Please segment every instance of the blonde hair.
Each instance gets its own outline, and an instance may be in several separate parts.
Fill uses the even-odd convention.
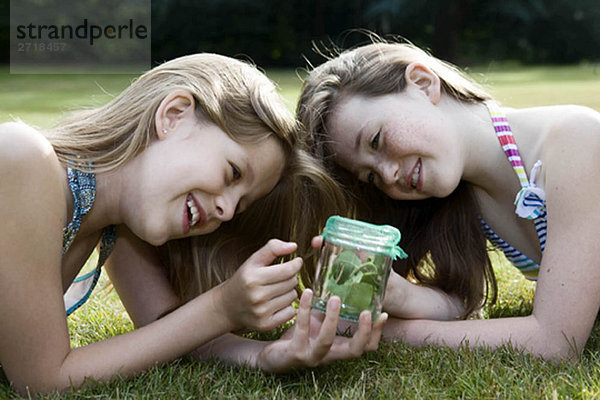
[[[211,234],[170,241],[159,248],[159,254],[167,269],[172,286],[184,302],[230,277],[246,258],[273,237],[288,240],[297,233],[304,238],[316,235],[326,216],[334,212],[342,201],[340,192],[300,138],[297,120],[278,94],[272,82],[254,66],[238,60],[214,54],[197,54],[182,57],[166,62],[142,75],[111,102],[98,108],[75,112],[46,134],[63,164],[75,162],[79,168],[95,171],[107,171],[120,167],[144,150],[155,137],[155,115],[161,101],[171,92],[178,89],[188,90],[195,97],[197,117],[210,119],[233,139],[243,143],[256,143],[272,136],[278,139],[285,154],[286,164],[282,178],[273,191]],[[309,240],[302,240],[299,252],[310,250]],[[308,206],[320,203],[331,205],[317,208]]]
[[[328,119],[344,96],[361,95],[367,97],[373,97],[402,92],[406,85],[405,72],[410,63],[422,63],[440,78],[442,92],[461,102],[470,103],[480,103],[491,99],[490,95],[479,85],[455,67],[434,57],[410,43],[389,43],[375,37],[376,42],[337,54],[321,65],[312,70],[304,83],[296,115],[304,127],[306,139],[310,144],[310,151],[322,160],[331,174],[345,190],[350,200],[346,205],[345,213],[377,223],[392,224],[400,228],[402,235],[401,246],[408,252],[409,258],[394,267],[403,276],[413,278],[424,285],[436,287],[460,297],[465,307],[463,318],[490,300],[494,302],[496,298],[497,286],[494,272],[487,254],[486,243],[478,218],[479,208],[471,187],[462,181],[452,194],[443,199],[434,198],[410,202],[391,199],[371,185],[361,183],[348,172],[335,164],[329,144],[327,125]]]
[[[277,94],[273,83],[253,65],[217,54],[196,54],[178,58],[164,63],[145,73],[113,100],[103,106],[93,109],[79,111],[71,114],[57,126],[46,133],[62,163],[86,161],[92,163],[94,172],[116,169],[143,151],[156,136],[155,127],[155,114],[162,100],[172,91],[183,88],[195,97],[197,117],[207,117],[235,140],[244,143],[256,143],[271,135],[275,135],[286,144],[287,152],[291,150],[293,133],[296,126],[290,112]]]

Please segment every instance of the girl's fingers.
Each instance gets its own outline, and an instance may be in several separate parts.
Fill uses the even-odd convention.
[[[263,284],[268,285],[288,280],[295,277],[300,270],[303,264],[303,258],[297,257],[284,263],[269,266],[265,268],[260,268],[255,272],[259,277],[260,282]]]
[[[291,277],[284,281],[276,283],[263,286],[257,290],[257,292],[255,300],[260,301],[268,302],[281,296],[288,294],[291,290],[296,294],[295,289],[298,284],[298,280],[295,274]]]
[[[366,347],[370,340],[372,332],[371,312],[367,311],[364,311],[360,314],[359,319],[358,329],[352,338],[350,342],[350,350],[351,356],[358,357],[365,351]]]
[[[310,320],[311,304],[313,295],[312,290],[306,289],[302,294],[300,299],[297,317],[296,320],[296,328],[294,334],[294,340],[298,343],[303,347],[306,346],[309,341],[310,331]]]
[[[323,240],[322,236],[316,236],[312,238],[311,242],[311,246],[315,249],[317,249],[317,250],[321,248],[323,241]]]
[[[290,290],[284,294],[276,297],[270,300],[266,303],[266,307],[273,313],[286,307],[291,305],[293,301],[297,299],[297,292],[294,290]]]
[[[368,351],[373,351],[377,350],[379,342],[380,342],[384,326],[388,318],[388,313],[382,313],[373,325],[369,341],[367,344],[366,349]]]
[[[297,248],[297,244],[292,242],[286,242],[276,239],[271,239],[265,245],[250,256],[247,261],[253,263],[261,265],[269,265],[278,257],[290,254],[294,252]]]
[[[319,360],[326,356],[334,342],[336,335],[337,326],[341,302],[340,297],[334,296],[329,299],[327,306],[325,318],[322,324],[314,346],[313,347],[313,354],[314,358]]]
[[[265,326],[264,331],[273,329],[287,322],[293,318],[297,314],[295,309],[291,304],[279,310],[272,315],[270,319],[270,324]]]

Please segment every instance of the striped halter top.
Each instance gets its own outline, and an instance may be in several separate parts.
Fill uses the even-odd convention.
[[[536,174],[542,164],[541,159],[537,161],[533,167],[528,179],[514,138],[506,117],[498,105],[492,102],[486,102],[492,121],[494,129],[502,147],[520,182],[521,188],[515,199],[516,213],[520,217],[532,220],[535,225],[542,252],[544,251],[546,239],[547,227],[545,191],[535,185]],[[522,272],[527,279],[537,280],[539,265],[498,236],[486,222],[480,216],[480,221],[486,237],[496,248],[502,251],[510,262]]]

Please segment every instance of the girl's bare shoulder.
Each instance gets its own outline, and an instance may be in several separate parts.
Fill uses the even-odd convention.
[[[558,153],[564,153],[573,156],[580,152],[587,153],[588,151],[596,154],[600,147],[600,113],[590,108],[582,106],[568,105],[570,106],[561,106],[549,107],[545,109],[545,118],[547,122],[545,126],[546,132],[543,149],[544,153],[558,156]]]
[[[549,128],[548,133],[550,141],[555,140],[574,140],[586,142],[587,141],[595,142],[600,140],[600,113],[588,107],[572,105],[568,106],[558,106],[552,109],[553,115]]]
[[[8,198],[8,194],[16,191],[33,195],[38,194],[46,194],[45,198],[51,202],[47,195],[55,194],[60,196],[57,200],[60,204],[61,183],[64,178],[64,171],[49,141],[37,130],[22,123],[11,122],[0,124],[0,190],[6,194],[5,198]]]
[[[590,108],[579,106],[562,106],[554,108],[550,123],[547,128],[547,132],[542,151],[542,159],[547,170],[553,172],[549,175],[565,178],[560,181],[565,184],[569,182],[573,184],[577,182],[583,185],[589,185],[583,180],[588,179],[600,179],[600,160],[597,156],[600,152],[600,113]]]
[[[52,147],[48,141],[38,130],[23,123],[17,122],[7,122],[0,124],[0,162],[23,162],[27,161],[35,163],[39,159],[43,159],[54,155]]]
[[[51,174],[60,172],[60,164],[56,155],[49,141],[37,130],[23,123],[15,122],[0,123],[0,170],[2,174],[33,171],[47,178],[47,174]]]

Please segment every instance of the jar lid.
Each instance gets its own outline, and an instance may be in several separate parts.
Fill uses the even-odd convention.
[[[369,223],[337,216],[331,216],[327,221],[322,235],[324,239],[334,244],[345,246],[387,255],[395,260],[399,258],[406,258],[407,254],[398,246],[401,236],[400,232],[397,228],[387,225],[376,225]]]

